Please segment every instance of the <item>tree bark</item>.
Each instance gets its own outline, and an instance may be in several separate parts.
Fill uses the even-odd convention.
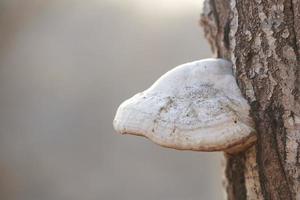
[[[225,187],[227,192],[227,199],[232,200],[290,200],[300,200],[300,47],[300,0],[205,0],[204,7],[200,22],[204,29],[204,33],[217,57],[230,59],[234,65],[234,71],[239,87],[251,106],[251,114],[255,120],[257,132],[257,144],[246,151],[236,155],[225,155],[226,161],[225,175],[226,179]]]

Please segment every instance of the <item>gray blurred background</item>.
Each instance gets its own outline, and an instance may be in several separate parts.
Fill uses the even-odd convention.
[[[222,199],[220,159],[222,154],[214,153],[184,152],[162,148],[143,138],[118,135],[113,131],[112,122],[116,109],[121,102],[134,94],[147,88],[161,75],[178,64],[211,56],[210,50],[198,25],[198,20],[201,8],[201,0],[58,0],[0,0],[0,7],[0,144],[0,200],[217,200]]]

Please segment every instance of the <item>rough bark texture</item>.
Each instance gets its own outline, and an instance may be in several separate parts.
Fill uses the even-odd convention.
[[[256,145],[248,150],[237,155],[226,155],[226,170],[225,168],[227,197],[231,200],[262,200],[300,200],[300,47],[300,0],[211,0],[206,0],[203,13],[200,22],[216,56],[230,59],[234,64],[236,77],[241,90],[251,106],[251,113],[256,123],[258,140]]]

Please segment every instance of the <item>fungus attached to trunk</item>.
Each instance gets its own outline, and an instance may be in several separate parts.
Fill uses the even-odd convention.
[[[253,119],[249,115],[249,106],[247,102],[243,97],[238,87],[232,71],[232,63],[223,59],[203,59],[205,60],[196,61],[178,66],[165,74],[160,78],[148,89],[143,92],[139,93],[122,103],[118,109],[113,124],[117,132],[124,134],[129,134],[143,136],[162,146],[182,150],[207,151],[224,151],[228,153],[233,153],[241,151],[252,145],[256,139]]]

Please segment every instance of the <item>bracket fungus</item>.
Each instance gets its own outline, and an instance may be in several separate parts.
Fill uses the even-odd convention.
[[[121,104],[118,109],[113,123],[115,130],[122,134],[129,134],[143,136],[162,146],[182,150],[205,151],[224,151],[228,153],[235,153],[244,150],[253,144],[256,140],[255,130],[253,121],[249,114],[250,107],[247,102],[243,97],[238,87],[234,76],[233,75],[231,62],[223,59],[203,59],[178,66],[165,74],[154,83],[149,89],[135,95]]]

